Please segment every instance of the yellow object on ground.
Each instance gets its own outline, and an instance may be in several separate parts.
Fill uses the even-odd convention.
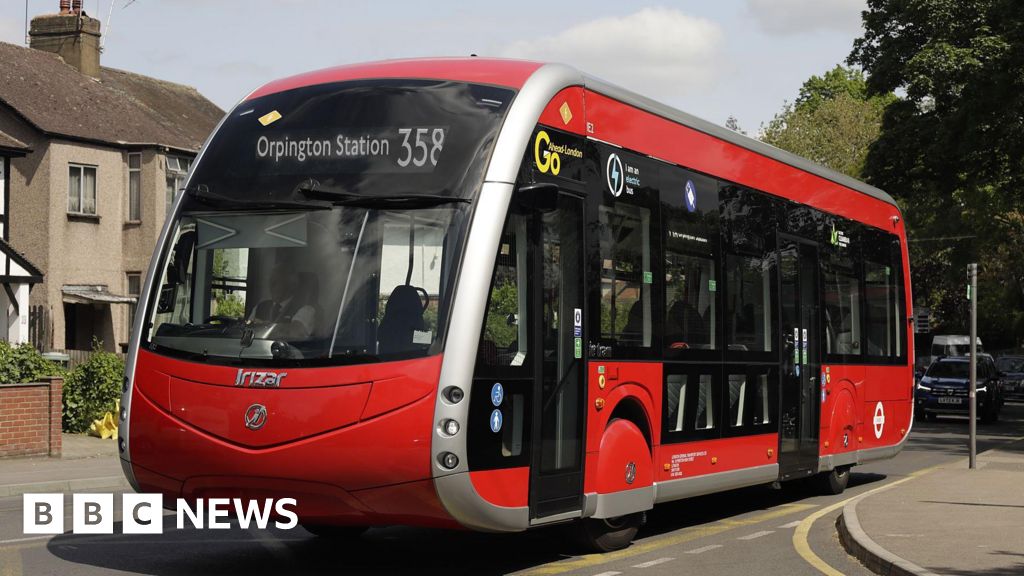
[[[98,437],[102,439],[113,438],[117,439],[118,429],[117,421],[113,412],[107,412],[102,418],[94,421],[90,426],[87,433],[92,436]],[[120,411],[119,399],[116,401],[115,412]]]

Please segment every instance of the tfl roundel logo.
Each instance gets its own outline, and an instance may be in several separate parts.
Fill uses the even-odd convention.
[[[623,165],[621,160],[618,155],[613,153],[608,158],[606,166],[606,179],[609,190],[614,197],[619,197],[623,191],[624,185]]]

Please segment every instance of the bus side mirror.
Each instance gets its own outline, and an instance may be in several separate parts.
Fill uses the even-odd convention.
[[[547,212],[554,211],[557,206],[559,188],[557,185],[549,183],[535,183],[523,186],[517,189],[515,195],[515,200],[519,207],[525,211],[532,211]]]

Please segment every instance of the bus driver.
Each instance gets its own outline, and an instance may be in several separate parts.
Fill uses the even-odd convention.
[[[254,307],[247,320],[269,322],[277,324],[275,331],[282,329],[296,339],[306,339],[312,334],[316,314],[315,307],[304,296],[299,276],[292,265],[285,261],[276,263],[271,271],[269,287],[269,299],[262,301]]]

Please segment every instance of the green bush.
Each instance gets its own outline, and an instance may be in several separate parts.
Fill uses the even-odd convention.
[[[0,383],[15,383],[38,382],[42,377],[60,375],[62,370],[59,366],[47,360],[31,345],[26,343],[16,346],[11,346],[8,342],[0,341]]]
[[[94,342],[93,355],[85,362],[77,366],[66,375],[63,392],[63,429],[67,432],[77,433],[86,431],[93,421],[102,417],[106,412],[115,410],[116,401],[119,397],[125,369],[123,361],[115,354],[101,350],[99,342]]]

